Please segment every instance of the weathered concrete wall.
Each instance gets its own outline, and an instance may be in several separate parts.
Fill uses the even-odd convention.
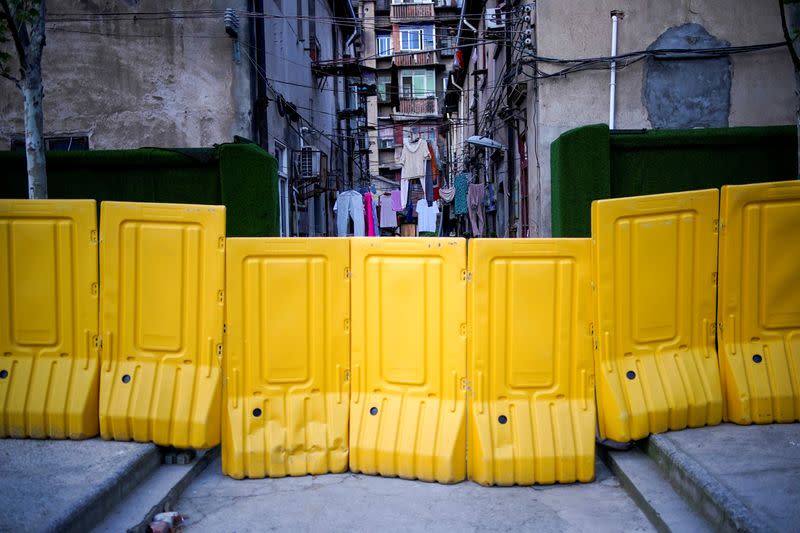
[[[348,37],[335,22],[334,14],[328,0],[300,0],[301,13],[298,12],[298,2],[291,0],[265,0],[264,7],[268,16],[264,19],[266,40],[266,66],[269,83],[274,90],[267,89],[271,99],[267,112],[271,152],[278,141],[290,151],[301,148],[300,135],[302,127],[304,144],[313,146],[328,154],[330,170],[346,180],[349,171],[344,159],[344,140],[337,137],[336,112],[345,107],[343,79],[331,76],[322,81],[312,73],[311,58],[307,49],[311,47],[311,35],[315,34],[320,46],[320,59],[324,61],[342,57],[344,42]],[[325,194],[306,200],[306,210],[298,215],[297,224],[292,226],[295,234],[320,235],[336,229],[332,225],[332,202]],[[274,100],[278,93],[297,107],[297,113],[304,118],[294,122],[280,115]]]
[[[537,2],[537,46],[539,55],[563,58],[610,56],[611,25],[610,14],[611,10],[622,10],[625,18],[619,22],[618,54],[645,50],[668,29],[690,23],[700,24],[712,36],[736,46],[783,41],[778,2],[742,0],[599,0],[588,2],[581,0],[541,1]],[[609,92],[609,70],[592,70],[539,81],[538,109],[529,106],[530,123],[536,123],[537,133],[528,137],[531,168],[530,185],[532,234],[544,236],[550,235],[550,143],[566,130],[586,124],[608,122]],[[793,69],[788,52],[782,49],[731,56],[730,104],[727,119],[729,126],[793,124],[795,110]],[[644,96],[645,61],[640,61],[619,71],[617,77],[617,97],[616,129],[654,128],[648,117]],[[534,91],[529,90],[529,98],[535,99]]]
[[[250,64],[245,56],[239,66],[233,62],[232,41],[225,33],[221,14],[208,18],[166,18],[158,20],[91,20],[72,22],[56,22],[57,13],[83,14],[105,12],[160,12],[170,10],[224,10],[227,6],[246,11],[247,2],[243,0],[162,2],[154,0],[120,2],[104,1],[52,0],[48,2],[47,44],[43,53],[44,109],[45,136],[71,134],[88,135],[90,148],[95,149],[153,146],[183,147],[204,146],[229,141],[236,135],[251,137]],[[21,95],[12,83],[0,78],[0,147],[24,133]],[[247,23],[244,19],[240,39],[247,40]],[[16,69],[16,57],[11,65]]]

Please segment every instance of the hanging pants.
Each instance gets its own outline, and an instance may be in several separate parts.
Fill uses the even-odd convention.
[[[473,237],[482,237],[484,229],[484,183],[469,184],[468,195],[468,209],[470,221],[472,229]]]

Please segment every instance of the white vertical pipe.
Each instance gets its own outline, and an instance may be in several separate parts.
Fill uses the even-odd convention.
[[[615,129],[615,101],[616,79],[616,61],[612,61],[610,65],[610,93],[609,116],[609,129]],[[612,23],[611,52],[611,57],[616,57],[617,53],[618,15],[614,12],[611,17]]]

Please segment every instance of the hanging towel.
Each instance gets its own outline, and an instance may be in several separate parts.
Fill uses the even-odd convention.
[[[467,200],[467,195],[469,184],[471,180],[471,173],[460,173],[455,178],[455,209],[454,207],[455,214],[460,215],[468,213]]]

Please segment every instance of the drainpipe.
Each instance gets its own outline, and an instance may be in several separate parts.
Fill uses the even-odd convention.
[[[615,108],[616,74],[616,61],[612,61],[610,65],[610,94],[609,117],[609,129],[611,130],[615,129]],[[612,27],[611,48],[611,58],[616,57],[617,53],[618,22],[622,15],[622,13],[618,11],[612,11],[611,14]]]
[[[457,49],[460,44],[460,40],[462,25],[463,22],[466,22],[465,17],[466,10],[467,0],[462,0],[462,5],[456,39],[456,44],[455,48]]]
[[[346,0],[345,4],[349,13],[353,20],[354,24],[354,29],[353,34],[349,37],[345,43],[344,51],[346,54],[348,49],[355,40],[359,34],[358,18],[355,13],[352,3],[352,0]],[[355,54],[352,55],[355,56]]]

